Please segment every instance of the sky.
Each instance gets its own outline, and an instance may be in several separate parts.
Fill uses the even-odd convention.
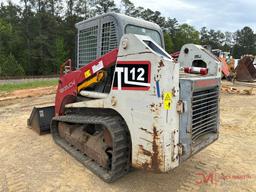
[[[155,11],[157,10],[161,12],[163,16],[172,18],[176,18],[180,23],[185,23],[189,24],[193,26],[199,30],[204,26],[208,28],[217,30],[234,32],[239,29],[241,29],[245,26],[249,26],[256,32],[256,0],[129,0],[137,6],[141,6],[145,8],[149,8]],[[19,3],[19,0],[11,0],[16,3]],[[7,0],[0,0],[0,2],[7,2]],[[121,1],[119,0],[115,0],[117,4]]]
[[[141,6],[145,8],[149,8],[153,10],[159,10],[164,16],[172,18],[176,18],[180,23],[186,23],[191,25],[199,29],[204,26],[217,30],[228,31],[233,32],[246,26],[251,27],[256,32],[256,0],[130,0],[137,6]]]

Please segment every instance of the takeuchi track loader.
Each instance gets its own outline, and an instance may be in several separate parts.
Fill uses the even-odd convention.
[[[118,14],[109,13],[75,24],[78,30],[77,41],[77,49],[76,70],[72,70],[70,59],[62,65],[54,107],[40,108],[34,108],[28,122],[31,127],[41,133],[48,131],[50,127],[54,141],[94,173],[106,182],[112,182],[129,172],[130,167],[157,172],[166,172],[178,166],[184,161],[210,144],[217,140],[219,131],[219,97],[221,70],[220,72],[220,63],[216,57],[199,45],[188,44],[183,46],[178,61],[174,61],[172,57],[164,50],[163,34],[159,26],[153,23]]]

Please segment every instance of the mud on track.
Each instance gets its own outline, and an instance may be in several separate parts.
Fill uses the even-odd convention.
[[[63,150],[54,144],[50,135],[39,136],[34,132],[26,128],[26,121],[34,105],[42,105],[53,104],[55,95],[37,96],[14,100],[0,101],[0,191],[13,191],[17,192],[24,191],[34,192],[39,191],[120,191],[166,191],[170,192],[175,191],[248,191],[256,192],[256,95],[248,95],[221,94],[221,127],[219,140],[184,163],[181,166],[170,172],[165,174],[156,174],[135,170],[113,184],[107,184],[103,182],[80,164]]]

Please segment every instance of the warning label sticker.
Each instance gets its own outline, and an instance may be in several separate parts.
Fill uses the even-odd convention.
[[[96,65],[92,66],[92,70],[94,74],[95,73],[102,69],[103,67],[104,69],[104,66],[103,61],[98,61],[100,62]]]
[[[167,110],[171,110],[172,97],[172,93],[170,92],[165,92],[164,95],[164,109]]]
[[[85,77],[86,78],[87,78],[91,76],[91,73],[90,68],[89,70],[85,71],[84,75]]]

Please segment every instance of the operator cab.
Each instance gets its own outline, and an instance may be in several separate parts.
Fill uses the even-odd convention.
[[[130,17],[125,15],[114,13],[107,13],[100,16],[77,23],[76,27],[78,31],[77,46],[77,57],[76,68],[78,69],[99,57],[118,47],[122,36],[129,33],[148,36],[154,40],[160,47],[164,49],[164,40],[162,31],[160,27],[156,24],[140,19]]]

